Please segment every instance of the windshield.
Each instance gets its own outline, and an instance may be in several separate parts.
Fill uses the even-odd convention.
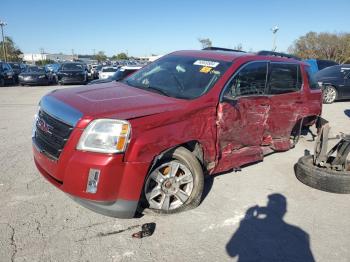
[[[84,68],[85,67],[81,64],[71,63],[66,63],[68,64],[63,64],[62,66],[62,70],[83,70]]]
[[[12,69],[15,69],[20,70],[21,68],[19,64],[15,63],[10,63],[10,67],[11,65]]]
[[[106,68],[104,68],[103,67],[102,72],[115,72],[119,69],[118,68],[110,67]]]
[[[196,98],[208,92],[229,67],[231,63],[227,62],[202,58],[191,57],[174,55],[170,55],[160,59],[153,63],[141,69],[126,79],[125,81],[128,85],[139,88],[145,89],[163,94],[169,96],[178,98],[191,99]]]
[[[26,72],[31,73],[46,73],[44,68],[40,67],[28,67],[26,71]]]

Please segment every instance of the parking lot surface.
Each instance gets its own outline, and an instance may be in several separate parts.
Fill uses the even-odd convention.
[[[207,179],[203,201],[199,207],[187,212],[167,216],[145,215],[139,218],[124,220],[107,217],[92,212],[78,205],[63,193],[48,183],[39,173],[35,167],[32,159],[31,138],[32,121],[40,98],[49,91],[60,87],[0,87],[0,191],[1,195],[0,208],[0,261],[236,261],[240,258],[260,260],[273,257],[277,261],[350,261],[350,195],[333,194],[316,190],[302,184],[295,177],[293,167],[306,148],[312,151],[314,144],[310,136],[302,137],[298,145],[288,152],[276,153],[266,157],[263,162],[248,166],[237,172],[231,172]],[[323,116],[330,121],[333,136],[339,132],[350,133],[350,118],[343,113],[350,108],[350,102],[346,101],[324,106]],[[153,236],[141,239],[135,239],[130,236],[140,230],[141,224],[153,222],[157,225]],[[276,212],[263,212],[269,209]]]

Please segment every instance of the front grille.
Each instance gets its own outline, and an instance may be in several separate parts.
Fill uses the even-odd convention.
[[[35,136],[34,138],[36,146],[43,152],[47,154],[55,159],[58,159],[73,129],[73,127],[51,116],[42,110],[40,110],[38,114],[38,118],[35,124],[36,125]]]

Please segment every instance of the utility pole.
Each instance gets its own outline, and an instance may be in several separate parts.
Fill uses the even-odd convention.
[[[5,61],[6,63],[7,61],[7,55],[5,45],[5,40],[4,36],[3,27],[7,25],[7,23],[3,21],[0,20],[0,24],[2,33],[2,41],[3,39],[2,43],[3,53]]]
[[[44,48],[40,48],[41,58],[42,61],[44,61]]]
[[[273,40],[272,51],[276,51],[276,36],[277,32],[279,29],[280,28],[276,25],[272,28],[271,29],[271,30],[273,34]]]

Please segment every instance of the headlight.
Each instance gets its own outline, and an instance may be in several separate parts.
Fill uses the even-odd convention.
[[[46,77],[46,75],[39,75],[41,76],[37,77],[41,79]]]
[[[65,76],[69,74],[62,72],[58,72],[59,75],[64,75]]]
[[[35,137],[36,129],[36,124],[38,119],[38,115],[40,110],[40,105],[39,107],[36,114],[35,113],[32,127],[32,138]]]
[[[84,131],[78,143],[77,148],[79,150],[95,152],[106,153],[117,153],[124,152],[129,141],[131,129],[129,122],[123,120],[103,119],[98,119],[93,121],[92,121]]]

